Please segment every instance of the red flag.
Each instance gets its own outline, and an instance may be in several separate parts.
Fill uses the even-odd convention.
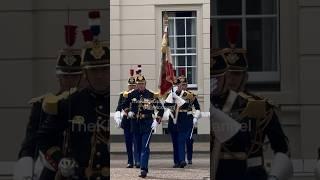
[[[160,88],[160,95],[163,95],[169,91],[173,87],[174,79],[174,73],[172,64],[171,60],[171,56],[169,52],[163,60],[161,70]]]
[[[165,27],[162,41],[162,45],[161,49],[162,53],[162,60],[160,76],[160,84],[159,86],[160,90],[160,94],[161,96],[165,94],[170,90],[172,89],[175,77],[174,70],[172,65],[172,61],[170,52],[170,48],[168,44],[168,18],[165,14],[164,19],[164,23]]]

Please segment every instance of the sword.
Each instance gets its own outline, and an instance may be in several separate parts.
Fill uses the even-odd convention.
[[[151,136],[153,132],[153,130],[152,128],[149,134],[149,136],[146,143],[145,148],[148,146]]]
[[[192,130],[190,136],[190,141],[192,138],[194,129],[194,125],[193,124]]]

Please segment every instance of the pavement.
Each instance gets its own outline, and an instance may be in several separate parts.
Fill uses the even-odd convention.
[[[172,143],[170,142],[151,142],[150,145],[150,151],[159,154],[168,154],[166,153],[172,154],[173,149],[172,147]],[[210,146],[209,142],[195,142],[193,148],[195,153],[205,153],[205,154],[210,152]],[[115,143],[111,143],[110,146],[111,150],[110,148],[111,153],[116,154],[124,154],[126,151],[124,142],[119,142]]]
[[[202,154],[194,154],[193,165],[188,165],[184,168],[172,168],[173,163],[172,159],[172,155],[168,154],[151,154],[149,161],[149,172],[146,179],[151,180],[209,180],[209,169],[210,163],[208,155]],[[118,154],[116,155],[111,155],[111,167],[110,171],[111,175],[111,179],[124,180],[142,180],[138,176],[140,173],[140,169],[132,168],[126,168],[127,158],[125,154]]]
[[[151,153],[149,161],[149,172],[146,179],[151,180],[209,180],[209,172],[210,162],[209,147],[210,147],[209,143],[204,142],[194,143],[193,165],[188,165],[184,168],[172,168],[173,164],[172,153],[172,144],[169,142],[151,142],[150,147]],[[127,157],[125,153],[125,148],[124,143],[111,143],[111,167],[110,171],[111,175],[111,179],[124,180],[142,180],[138,176],[140,173],[140,169],[132,168],[126,168],[127,162]]]

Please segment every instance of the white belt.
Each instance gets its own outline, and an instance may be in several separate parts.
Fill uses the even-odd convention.
[[[252,167],[261,166],[263,165],[263,159],[260,155],[259,157],[248,158],[247,161],[247,166],[248,168]]]
[[[192,111],[184,110],[180,110],[177,112],[185,112],[189,115],[194,113]]]

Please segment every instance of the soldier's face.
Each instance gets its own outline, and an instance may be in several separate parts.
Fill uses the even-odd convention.
[[[129,91],[133,89],[135,89],[136,85],[128,85],[128,89]]]
[[[181,90],[187,90],[187,84],[181,84],[179,85]]]
[[[79,83],[82,76],[82,74],[76,75],[69,75],[63,74],[65,75],[58,75],[59,82],[60,86],[60,90],[62,91],[66,91],[70,89],[71,88],[77,87],[78,83]]]
[[[104,68],[99,68],[87,69],[86,72],[86,77],[89,84],[93,89],[97,91],[104,92],[109,90],[109,76],[110,68],[108,67],[102,67]]]
[[[137,85],[137,89],[141,91],[145,90],[146,84],[144,83],[138,83]]]
[[[246,79],[246,73],[243,71],[227,71],[226,74],[226,87],[234,91],[239,92],[237,91],[242,91],[243,89],[244,84]]]

